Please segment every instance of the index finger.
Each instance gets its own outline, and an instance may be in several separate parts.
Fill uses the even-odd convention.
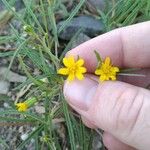
[[[114,30],[105,34],[101,35],[86,42],[69,51],[67,55],[79,56],[85,60],[85,67],[87,68],[88,72],[93,72],[97,66],[97,62],[96,57],[94,51],[95,50],[100,54],[102,58],[109,56],[115,66],[126,67],[132,67],[149,68],[150,66],[150,21],[142,23]]]

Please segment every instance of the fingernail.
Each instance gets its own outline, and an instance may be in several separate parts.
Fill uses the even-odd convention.
[[[64,86],[64,95],[66,99],[69,102],[67,103],[71,103],[71,105],[73,105],[79,109],[86,111],[88,110],[91,104],[95,94],[98,84],[98,83],[94,81],[89,78],[86,77],[85,79],[81,81],[77,80],[76,80],[72,82],[66,82]]]

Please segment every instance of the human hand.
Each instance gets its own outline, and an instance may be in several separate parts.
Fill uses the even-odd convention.
[[[89,73],[82,82],[77,80],[70,83],[66,82],[64,86],[64,94],[67,100],[71,107],[77,111],[81,116],[83,121],[88,127],[93,128],[100,128],[104,130],[103,140],[106,147],[110,150],[127,150],[132,149],[149,150],[150,148],[150,91],[146,89],[142,88],[147,86],[150,82],[150,21],[147,22],[114,30],[110,32],[97,37],[89,41],[82,44],[70,51],[68,55],[79,56],[85,60],[85,65]],[[96,65],[97,61],[94,52],[95,49],[104,59],[107,56],[109,56],[115,66],[131,68],[143,68],[143,73],[147,76],[143,77],[126,77],[118,81],[105,81],[98,84],[96,76],[89,74],[94,72]]]

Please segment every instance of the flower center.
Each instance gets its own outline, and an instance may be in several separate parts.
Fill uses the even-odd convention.
[[[104,74],[109,75],[111,72],[111,66],[106,66],[108,67],[104,67],[103,70]]]
[[[76,74],[75,73],[77,69],[77,67],[78,66],[74,65],[69,68],[69,72],[72,74]]]

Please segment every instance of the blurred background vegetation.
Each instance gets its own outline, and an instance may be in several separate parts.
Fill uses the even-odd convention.
[[[61,65],[61,60],[70,49],[96,36],[119,27],[125,26],[141,22],[150,20],[150,0],[0,0],[0,92],[0,149],[7,149],[12,150],[16,149],[45,150],[43,149],[62,150],[92,150],[105,149],[102,142],[101,137],[102,130],[92,130],[87,128],[83,125],[79,115],[75,112],[66,104],[62,91],[64,79],[57,74],[57,70]],[[22,102],[31,98],[36,98],[38,102],[26,112],[18,112],[14,104],[18,102]]]

